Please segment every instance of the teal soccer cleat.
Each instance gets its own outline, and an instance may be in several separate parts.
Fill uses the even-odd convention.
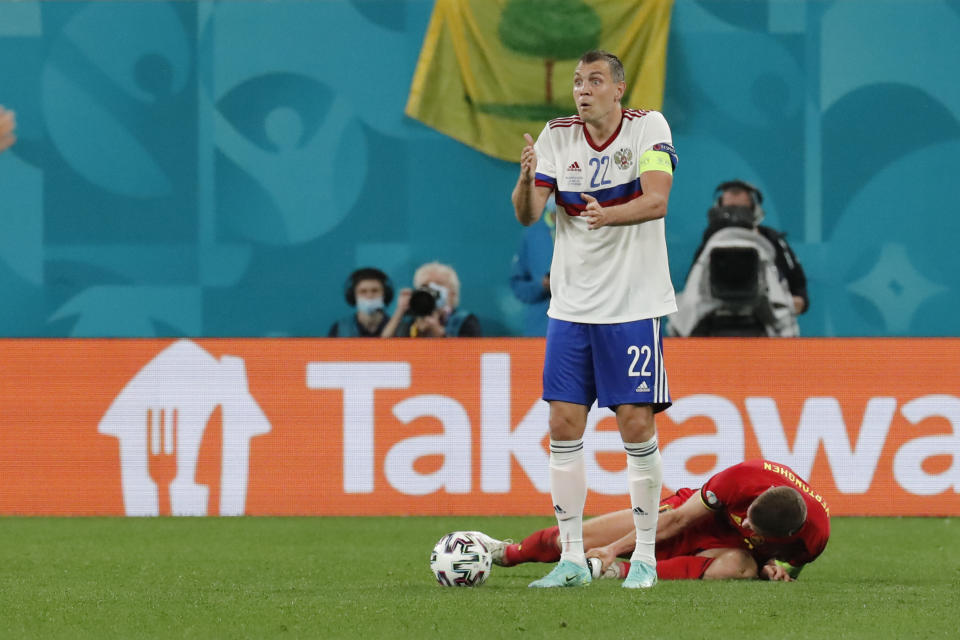
[[[629,572],[622,585],[623,588],[637,589],[641,589],[653,587],[657,582],[656,568],[650,565],[642,562],[631,562]]]
[[[529,584],[529,587],[536,588],[570,587],[587,586],[591,583],[591,572],[589,568],[581,566],[569,560],[561,560],[554,568],[551,572],[544,577]]]

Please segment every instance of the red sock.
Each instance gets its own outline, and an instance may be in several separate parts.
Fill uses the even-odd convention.
[[[666,580],[697,579],[701,579],[708,567],[712,563],[713,558],[698,556],[678,556],[669,559],[657,561],[657,574],[659,579]]]
[[[504,559],[507,566],[530,562],[540,562],[544,563],[555,562],[560,559],[560,551],[556,542],[559,534],[559,528],[555,526],[535,532],[518,544],[511,544],[506,547],[504,553]]]
[[[614,562],[618,569],[618,579],[625,579],[629,573],[630,563],[629,561],[621,561],[619,560]]]

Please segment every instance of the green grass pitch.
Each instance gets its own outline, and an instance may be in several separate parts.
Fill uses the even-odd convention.
[[[531,564],[509,569],[496,567],[482,588],[444,588],[436,585],[427,563],[434,541],[451,530],[481,529],[495,536],[518,538],[553,521],[548,518],[171,518],[149,519],[99,518],[0,518],[0,638],[505,638],[729,638],[910,638],[960,638],[960,518],[833,518],[833,535],[824,556],[805,569],[797,583],[673,581],[639,593],[620,589],[618,581],[597,581],[586,589],[530,590],[525,585],[549,570],[549,566]]]

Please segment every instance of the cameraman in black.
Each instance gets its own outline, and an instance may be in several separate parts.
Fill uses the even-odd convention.
[[[482,333],[478,318],[468,311],[459,308],[460,280],[451,266],[432,261],[419,267],[414,275],[414,289],[402,289],[398,294],[396,310],[381,334],[382,337],[480,337]]]
[[[787,282],[794,301],[795,316],[806,312],[809,307],[806,278],[802,267],[786,241],[784,234],[772,228],[760,224],[764,216],[762,208],[763,196],[759,189],[747,182],[736,179],[719,184],[715,191],[715,204],[708,213],[708,227],[704,232],[701,244],[696,251],[693,260],[694,264],[711,236],[720,229],[730,225],[749,226],[766,238],[773,245],[776,252],[776,266],[781,275]]]
[[[795,317],[807,311],[809,307],[806,278],[802,267],[781,232],[760,224],[764,216],[762,207],[763,195],[754,185],[741,180],[732,180],[719,184],[714,192],[715,202],[708,212],[708,226],[696,251],[684,291],[678,295],[678,312],[671,317],[670,330],[674,335],[762,335],[781,336],[798,335]],[[741,314],[751,305],[744,299],[734,302],[723,298],[723,292],[737,297],[736,288],[749,287],[744,274],[750,273],[748,263],[761,279],[753,289],[754,294],[765,300],[756,313]],[[716,253],[719,244],[726,245],[719,249],[730,253]],[[737,308],[741,304],[739,313],[729,311]],[[703,255],[709,245],[710,253]]]

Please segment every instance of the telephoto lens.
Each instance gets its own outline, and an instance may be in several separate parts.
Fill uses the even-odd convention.
[[[432,314],[436,308],[436,304],[439,293],[433,289],[428,287],[415,289],[411,295],[409,306],[411,313],[416,317],[423,317]]]

